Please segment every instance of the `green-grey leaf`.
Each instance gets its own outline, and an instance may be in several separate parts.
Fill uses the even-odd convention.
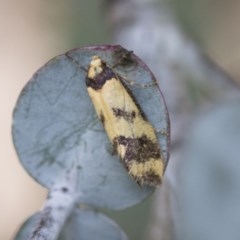
[[[119,46],[97,46],[71,50],[68,55],[63,54],[53,59],[37,71],[22,91],[16,105],[13,117],[13,136],[15,147],[21,162],[30,175],[43,185],[50,189],[60,181],[67,178],[72,170],[77,170],[77,183],[76,191],[80,193],[81,201],[87,204],[115,209],[121,209],[136,204],[148,196],[154,190],[148,187],[140,187],[130,177],[122,164],[113,153],[111,146],[101,123],[97,118],[95,111],[86,90],[85,80],[87,67],[93,55],[98,55],[102,58],[111,66],[116,62],[116,51],[123,49]],[[148,118],[159,132],[159,139],[165,162],[167,163],[168,157],[169,129],[169,120],[164,100],[159,89],[156,85],[149,87],[140,87],[136,84],[131,86],[126,82]],[[141,60],[137,59],[137,64],[129,69],[116,68],[117,72],[127,78],[134,81],[138,84],[152,83],[154,78],[150,71]]]
[[[240,100],[228,104],[224,102],[205,116],[201,117],[194,125],[193,131],[189,131],[188,140],[185,149],[185,154],[183,158],[181,176],[179,183],[181,187],[178,192],[178,203],[179,209],[176,221],[181,222],[178,226],[177,232],[181,234],[179,239],[189,240],[196,239],[203,239],[207,240],[214,239],[222,240],[227,239],[239,239],[240,205],[240,160],[239,156],[240,142]]]

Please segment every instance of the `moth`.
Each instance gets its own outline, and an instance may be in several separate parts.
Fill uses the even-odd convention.
[[[93,56],[87,70],[86,82],[87,90],[96,111],[98,117],[102,123],[115,151],[130,175],[140,186],[152,186],[154,187],[161,184],[164,170],[164,163],[161,154],[161,150],[158,141],[155,129],[148,120],[131,92],[127,87],[120,75],[115,73],[113,69],[106,64],[99,56]]]

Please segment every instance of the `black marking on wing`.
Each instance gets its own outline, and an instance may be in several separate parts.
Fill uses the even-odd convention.
[[[118,108],[112,108],[114,115],[118,118],[122,118],[126,120],[127,122],[132,123],[133,123],[133,121],[136,117],[136,112],[134,111],[128,112],[122,109]]]
[[[101,89],[106,82],[107,81],[113,79],[111,78],[116,78],[116,74],[113,72],[111,68],[107,67],[105,63],[103,61],[102,63],[102,67],[103,71],[94,77],[93,79],[88,77],[87,75],[86,79],[86,83],[87,87],[91,87],[92,88],[95,90]]]
[[[135,160],[139,162],[145,162],[149,160],[151,158],[155,159],[159,159],[161,157],[160,150],[159,146],[157,142],[150,139],[145,135],[141,135],[143,136],[137,138],[133,138],[122,136],[115,137],[113,140],[114,147],[116,150],[118,145],[122,145],[126,147],[126,151],[124,156],[122,160],[125,164],[133,160]]]

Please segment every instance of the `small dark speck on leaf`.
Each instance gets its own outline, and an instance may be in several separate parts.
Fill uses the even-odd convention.
[[[82,168],[79,164],[77,167],[78,170],[81,170]]]
[[[68,192],[68,188],[66,187],[62,187],[62,192],[66,192],[64,193]]]

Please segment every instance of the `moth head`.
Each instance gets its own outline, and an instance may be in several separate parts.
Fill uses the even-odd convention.
[[[103,63],[101,59],[97,56],[95,56],[97,55],[93,56],[89,66],[88,73],[88,77],[91,79],[93,79],[103,71]]]

